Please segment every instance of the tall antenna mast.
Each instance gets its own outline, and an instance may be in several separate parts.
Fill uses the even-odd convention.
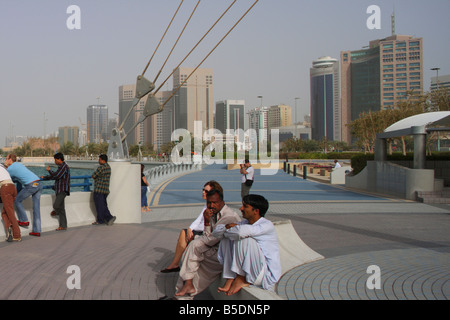
[[[394,4],[393,14],[392,12],[391,19],[391,31],[393,37],[395,34],[395,6]]]

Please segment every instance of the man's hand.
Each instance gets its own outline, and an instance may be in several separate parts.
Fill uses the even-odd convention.
[[[209,226],[210,224],[210,220],[213,214],[213,212],[208,208],[206,209],[205,209],[203,214],[204,218],[204,224],[205,226]]]
[[[189,227],[187,230],[186,238],[186,242],[189,243],[194,237],[194,235],[191,229]]]
[[[226,229],[229,229],[237,225],[236,223],[229,223],[231,224],[227,224],[225,225]]]

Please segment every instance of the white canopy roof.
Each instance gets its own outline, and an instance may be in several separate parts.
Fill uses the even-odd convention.
[[[390,132],[399,130],[408,129],[414,126],[427,126],[436,122],[442,122],[439,120],[447,120],[439,124],[450,124],[450,111],[440,111],[438,112],[434,112],[424,113],[412,116],[401,120],[393,124],[384,130],[384,132]]]
[[[432,112],[424,113],[412,116],[401,120],[393,124],[385,129],[383,133],[376,135],[380,138],[389,138],[401,136],[405,135],[409,135],[421,133],[425,133],[426,127],[433,125],[439,125],[450,126],[450,111],[439,111],[437,112]]]

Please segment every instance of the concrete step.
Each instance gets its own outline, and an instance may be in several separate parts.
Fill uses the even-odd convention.
[[[442,190],[438,191],[418,191],[416,192],[417,196],[417,201],[425,203],[446,204],[450,204],[450,188],[443,188]]]

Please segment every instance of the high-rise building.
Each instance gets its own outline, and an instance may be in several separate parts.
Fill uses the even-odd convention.
[[[133,101],[135,97],[136,86],[134,83],[129,85],[123,85],[119,87],[119,118],[118,122],[120,126],[123,123],[130,111],[133,105]],[[135,123],[138,118],[140,110],[143,106],[146,100],[146,97],[143,98],[135,108],[128,117],[123,126],[123,129],[125,133],[129,132]],[[126,140],[128,146],[134,145],[139,143],[142,139],[141,134],[141,129],[139,125],[135,130],[127,135]]]
[[[60,145],[61,146],[62,146],[68,142],[71,142],[73,145],[78,146],[79,144],[79,127],[74,127],[67,126],[63,127],[59,127],[58,130],[58,141]]]
[[[286,105],[280,104],[280,105],[269,106],[268,117],[268,129],[277,127],[275,128],[281,127],[288,126],[292,125],[292,109],[291,107]]]
[[[223,101],[216,102],[215,123],[215,128],[225,134],[227,129],[231,129],[235,130],[240,129],[244,130],[244,118],[245,100],[225,100]]]
[[[188,68],[180,67],[174,71],[173,78],[173,89],[177,90],[173,98],[175,119],[175,129],[183,128],[188,130],[189,132],[194,133],[194,121],[202,121],[202,130],[213,128],[214,118],[213,74],[213,69],[199,68],[191,75],[195,68]]]
[[[160,146],[167,143],[171,141],[171,135],[173,131],[174,120],[173,105],[173,97],[165,104],[162,112],[156,114],[151,116],[146,120],[144,122],[144,140],[146,144],[151,143],[153,146],[154,150],[158,151]],[[172,91],[158,91],[155,96],[162,106],[166,101],[172,95]]]
[[[341,115],[340,90],[340,86],[339,63],[337,59],[326,56],[315,60],[310,71],[310,88],[311,110],[311,127],[312,139],[317,140],[321,140],[325,137],[329,140],[341,141],[341,132],[342,128]]]
[[[256,132],[256,137],[258,141],[258,142],[262,139],[267,139],[268,137],[269,123],[269,108],[267,107],[258,107],[260,108],[255,108],[249,111],[248,113],[249,125],[249,129],[254,129]],[[260,136],[260,130],[263,129],[262,133],[263,131],[264,136]]]
[[[138,103],[125,122],[123,129],[128,135],[126,138],[127,145],[130,146],[139,144],[144,145],[152,144],[155,150],[163,144],[170,142],[171,134],[173,127],[173,108],[172,103],[173,99],[166,103],[162,112],[158,113],[147,118],[141,123],[137,125],[133,132],[129,132],[138,121],[142,114],[149,95],[145,95]],[[135,83],[128,85],[119,86],[119,125],[123,122],[133,105],[133,101],[135,97],[136,87]],[[162,105],[170,96],[173,91],[159,91],[154,95]]]
[[[370,41],[368,48],[354,51],[341,51],[341,92],[343,128],[343,140],[350,143],[351,139],[350,131],[345,125],[358,118],[364,112],[393,108],[400,101],[407,98],[410,93],[423,94],[423,47],[422,38],[405,35],[393,35],[386,38]]]
[[[431,77],[431,82],[430,91],[434,91],[440,89],[445,89],[450,90],[450,75],[440,75],[442,76]]]
[[[105,105],[90,105],[87,109],[87,129],[88,141],[91,143],[99,143],[108,141],[109,134],[108,129],[108,107]]]

